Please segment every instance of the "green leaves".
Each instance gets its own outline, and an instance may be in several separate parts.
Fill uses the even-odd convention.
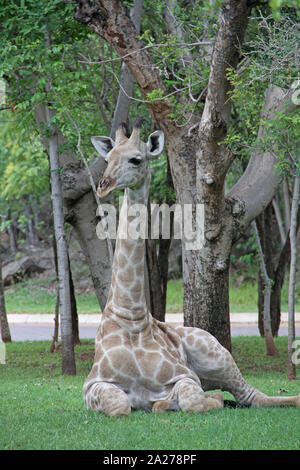
[[[161,89],[157,89],[147,94],[147,100],[151,101],[155,101],[159,99],[163,98],[164,94],[163,90]]]
[[[281,16],[281,8],[284,7],[300,8],[300,0],[270,0],[269,3],[270,8],[271,6],[273,17],[277,20],[279,20]],[[298,9],[298,16],[300,15],[300,11]]]
[[[34,129],[26,124],[19,123],[18,111],[13,115],[7,111],[4,114],[7,119],[5,125],[0,126],[0,163],[1,167],[0,178],[0,188],[1,196],[7,200],[18,199],[27,194],[38,195],[45,193],[48,189],[48,162],[39,138],[37,134],[34,134]]]

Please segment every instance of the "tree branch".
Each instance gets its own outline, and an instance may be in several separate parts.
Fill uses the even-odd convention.
[[[276,155],[272,152],[268,150],[262,151],[258,146],[253,151],[248,165],[244,173],[239,180],[230,191],[226,195],[226,200],[233,200],[236,207],[236,213],[239,217],[236,223],[236,240],[241,235],[248,226],[252,220],[256,218],[267,206],[271,201],[279,182],[279,176],[274,167],[276,159]],[[287,91],[275,86],[270,85],[266,91],[262,115],[262,121],[273,119],[276,112],[282,111],[291,112],[296,109],[297,105],[290,100],[294,90]],[[266,128],[262,123],[259,128],[258,137],[258,141],[262,141]]]
[[[134,78],[130,71],[124,62],[123,62],[121,70],[121,74],[119,84],[119,91],[110,131],[110,137],[115,140],[115,134],[118,126],[120,122],[127,122],[129,114],[129,109],[131,100],[130,96],[133,94]],[[140,32],[140,28],[142,13],[143,0],[135,0],[134,5],[131,11],[130,15],[135,26],[137,34],[141,33]]]
[[[231,87],[230,83],[227,78],[227,69],[237,67],[239,56],[239,48],[242,42],[247,25],[250,11],[247,0],[226,0],[222,5],[220,9],[219,24],[219,29],[212,55],[209,80],[206,99],[199,130],[199,135],[206,140],[211,141],[216,139],[221,140],[226,134],[229,121],[231,104],[229,94]]]
[[[88,0],[76,0],[77,5],[74,16],[76,20],[85,24],[93,31],[108,42],[119,56],[123,59],[129,69],[136,80],[145,99],[147,99],[147,95],[155,90],[162,90],[163,95],[167,94],[163,81],[157,68],[141,40],[138,39],[136,29],[132,20],[127,16],[124,4],[119,0],[99,0],[92,5]],[[171,126],[168,116],[172,109],[171,105],[167,101],[163,100],[155,103],[147,103],[150,112],[159,127],[163,130]]]

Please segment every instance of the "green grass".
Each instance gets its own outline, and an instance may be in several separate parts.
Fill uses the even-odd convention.
[[[131,413],[128,418],[115,418],[85,410],[80,391],[91,366],[93,355],[93,342],[87,341],[76,348],[77,377],[61,376],[60,353],[49,354],[49,342],[36,342],[14,343],[7,345],[7,365],[0,365],[0,449],[91,449],[104,450],[131,449],[171,450],[202,449],[299,449],[300,423],[300,409],[290,408],[275,408],[231,409],[213,410],[205,414],[192,414],[176,412],[157,415],[140,411]],[[285,374],[286,338],[276,338],[276,345],[280,352],[280,358],[273,359],[265,356],[264,340],[258,337],[247,338],[233,338],[233,354],[247,381],[256,387],[269,394],[277,395],[280,389],[287,390],[289,394],[300,393],[300,381],[288,382]]]
[[[41,286],[39,282],[32,280],[28,280],[21,284],[16,284],[6,289],[5,298],[7,313],[49,314],[55,312],[56,294],[51,292],[45,287]],[[94,313],[99,313],[100,309],[96,294],[76,293],[76,294],[77,307],[79,314]]]
[[[53,313],[55,309],[56,294],[51,292],[48,286],[43,282],[34,279],[30,279],[21,284],[16,284],[6,289],[5,295],[7,311],[9,313]],[[229,292],[230,300],[230,310],[232,313],[241,312],[257,312],[257,287],[256,283],[248,282],[242,283],[239,287],[235,286],[231,279]],[[170,280],[168,284],[167,295],[167,312],[183,312],[183,289],[181,280]],[[99,313],[99,305],[95,294],[78,292],[77,291],[76,296],[78,310],[79,314],[94,313]],[[282,291],[282,311],[288,311],[287,284],[285,284]],[[295,307],[296,311],[300,311],[300,301],[299,296],[296,296],[296,303]]]

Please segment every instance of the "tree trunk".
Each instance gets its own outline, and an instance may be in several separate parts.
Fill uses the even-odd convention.
[[[267,355],[272,356],[277,356],[279,355],[275,345],[272,333],[271,324],[270,308],[271,288],[271,281],[267,271],[262,248],[258,231],[257,226],[255,221],[252,222],[252,227],[254,231],[260,260],[261,272],[263,272],[265,293],[264,294],[264,336],[265,338]]]
[[[57,351],[58,345],[59,325],[59,288],[57,288],[57,292],[55,308],[54,327],[53,335],[52,340],[50,347],[50,352],[52,353],[56,351]]]
[[[105,307],[111,282],[111,271],[112,267],[110,261],[110,257],[106,241],[98,238],[97,233],[97,226],[99,222],[99,218],[97,215],[97,205],[92,190],[89,190],[86,194],[76,201],[65,201],[67,208],[65,215],[65,220],[73,226],[82,250],[84,254],[91,273],[93,283],[95,291],[101,310]],[[66,168],[65,173],[66,180],[68,171]]]
[[[278,240],[274,238],[278,231],[273,229],[278,226],[276,225],[274,216],[272,204],[269,204],[256,220],[258,230],[266,269],[268,276],[272,281],[271,285],[270,304],[271,327],[273,336],[277,336],[280,324],[281,313],[280,304],[282,283],[280,286],[280,281],[284,282],[282,276],[277,277],[279,284],[275,284],[276,272],[276,258],[278,257],[276,251],[278,244]],[[258,325],[261,336],[264,336],[264,305],[265,293],[264,295],[266,281],[260,267],[258,278]]]
[[[10,223],[8,227],[8,231],[10,242],[10,248],[11,252],[13,255],[17,252],[18,248],[17,242],[14,225],[13,220],[11,220],[11,212],[9,209],[7,218],[10,220]]]
[[[285,224],[286,232],[288,232],[290,228],[291,219],[290,221],[291,215],[290,198],[290,194],[288,180],[286,176],[283,178],[282,187],[283,191],[284,207],[284,212]]]
[[[0,247],[0,318],[1,336],[2,340],[4,343],[9,342],[11,342],[11,337],[9,325],[7,319],[6,308],[5,303],[4,288],[2,274],[2,258],[1,245]]]
[[[79,334],[78,319],[76,299],[74,286],[72,276],[71,266],[70,262],[69,251],[68,253],[68,265],[70,284],[71,310],[72,323],[73,339],[74,345],[80,344]],[[55,311],[54,326],[54,330],[52,342],[50,348],[50,352],[54,352],[57,348],[59,327],[59,287],[57,293]],[[57,278],[58,280],[58,268],[57,249],[56,245],[55,234],[54,233],[53,242],[53,246],[54,258]],[[67,243],[67,249],[69,249],[69,240]]]
[[[161,281],[160,273],[157,254],[156,240],[147,239],[146,242],[146,262],[148,270],[150,310],[153,317],[160,321],[165,321],[165,307],[163,301],[163,297]]]
[[[56,130],[52,128],[49,140],[49,156],[50,166],[51,194],[55,235],[57,250],[59,289],[60,310],[61,318],[62,361],[62,373],[68,375],[75,375],[76,371],[72,326],[70,292],[70,284],[68,264],[68,255],[64,223],[63,204],[58,153],[58,142]],[[53,117],[50,109],[46,108],[48,116],[47,123],[51,129],[51,118]]]
[[[288,379],[292,380],[296,378],[296,364],[293,362],[292,357],[295,351],[295,282],[296,270],[297,248],[296,238],[297,232],[297,217],[299,200],[300,180],[300,175],[295,175],[290,223],[290,239],[291,257],[289,279],[288,308]]]
[[[204,259],[199,259],[196,268],[196,277],[195,288],[194,303],[197,308],[195,323],[201,328],[213,334],[224,347],[231,351],[231,338],[230,327],[229,304],[229,288],[228,284],[229,276],[229,259],[225,264],[225,269],[216,269],[216,256],[211,246],[209,255]]]
[[[165,315],[166,311],[167,291],[168,276],[169,260],[168,262],[169,251],[172,239],[170,238],[168,239],[161,239],[159,245],[158,258],[160,275],[162,290],[162,301],[164,313]]]
[[[55,306],[54,326],[54,330],[52,340],[52,342],[50,346],[50,352],[52,353],[56,351],[58,346],[59,324],[59,284],[57,287],[56,303]],[[58,270],[57,249],[55,236],[55,232],[53,230],[52,246],[53,248],[54,260],[56,276],[56,281],[58,281]]]
[[[286,233],[281,215],[281,214],[278,202],[276,196],[275,196],[272,201],[272,205],[275,213],[277,223],[281,241],[281,246],[284,246],[286,238]]]
[[[161,321],[165,321],[167,291],[168,273],[169,262],[168,260],[170,245],[171,245],[174,223],[174,213],[170,212],[169,230],[170,235],[168,238],[164,238],[160,232],[159,240],[151,239],[151,215],[155,218],[155,214],[151,214],[151,207],[149,201],[148,208],[148,225],[149,223],[148,238],[146,241],[146,262],[148,270],[149,294],[150,307],[152,315],[157,319]],[[167,193],[165,204],[171,207],[173,202],[170,195],[170,191],[174,189],[169,163],[167,164],[167,175],[166,179]]]
[[[273,282],[272,286],[270,304],[270,309],[272,332],[273,337],[278,336],[281,318],[281,292],[285,277],[286,270],[290,260],[290,247],[289,230],[285,238],[285,243],[281,246],[279,254],[274,252],[278,243],[270,235],[270,220],[265,218],[266,210],[256,219],[257,223],[265,259],[267,271]],[[264,336],[263,316],[264,308],[264,282],[259,271],[258,280],[258,311],[259,309],[258,324],[261,336]],[[300,215],[298,212],[297,221],[297,232],[300,225]]]
[[[72,327],[73,335],[73,339],[74,345],[76,345],[80,344],[79,333],[78,316],[76,299],[75,294],[74,284],[73,282],[71,266],[69,254],[68,255],[68,265],[69,273],[70,287],[71,307]]]
[[[28,241],[29,244],[32,245],[36,244],[37,240],[37,238],[34,226],[34,216],[31,205],[27,197],[26,198],[26,203],[25,203],[27,219],[27,226],[26,233]]]

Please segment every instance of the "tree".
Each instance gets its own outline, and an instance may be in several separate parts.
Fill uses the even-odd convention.
[[[250,7],[247,1],[224,1],[219,9],[218,27],[212,52],[208,79],[202,78],[207,71],[198,63],[202,48],[207,46],[207,41],[198,40],[196,46],[183,45],[184,50],[192,50],[193,63],[184,69],[178,67],[174,61],[169,63],[166,56],[179,55],[176,38],[169,36],[170,44],[163,43],[161,57],[161,69],[156,61],[158,47],[148,31],[148,45],[138,38],[133,24],[127,15],[125,4],[120,1],[98,1],[92,4],[84,0],[79,0],[75,13],[75,18],[108,42],[130,70],[139,86],[141,94],[157,126],[165,132],[167,149],[177,200],[181,204],[205,204],[205,242],[202,250],[188,251],[183,247],[184,320],[186,325],[200,326],[214,334],[224,346],[231,349],[230,338],[228,283],[229,255],[233,244],[272,199],[279,180],[273,173],[275,157],[269,152],[254,148],[246,171],[229,192],[224,196],[225,178],[235,155],[224,142],[228,132],[230,122],[231,102],[229,96],[232,86],[228,76],[228,69],[236,70],[240,59],[240,50],[248,22]],[[270,85],[266,90],[261,119],[272,118],[276,109],[284,109],[286,104],[290,102],[290,96],[277,87]],[[193,14],[204,15],[200,5],[193,3]],[[203,88],[192,81],[191,70],[198,80],[201,73]],[[262,123],[257,135],[261,139],[266,131]],[[204,108],[200,100],[204,98]],[[179,14],[184,15],[182,7]]]
[[[271,327],[273,336],[277,336],[280,325],[281,315],[281,291],[283,284],[286,271],[290,256],[289,241],[288,232],[282,231],[281,243],[279,240],[280,236],[279,227],[274,214],[274,204],[277,210],[280,210],[274,197],[272,203],[268,205],[266,209],[256,219],[267,271],[268,275],[272,281],[270,303],[270,307]],[[259,313],[258,320],[258,324],[261,335],[264,336],[263,314],[264,310],[264,283],[260,271],[258,275],[258,309]]]
[[[264,329],[264,334],[266,345],[266,349],[267,355],[272,356],[278,356],[279,354],[274,342],[272,333],[271,322],[270,308],[271,290],[272,286],[271,284],[271,280],[269,277],[264,259],[264,256],[260,241],[256,223],[254,220],[252,223],[253,232],[254,231],[260,259],[261,270],[263,274],[264,282],[264,290],[265,288],[264,297],[264,315],[263,319]]]
[[[53,114],[51,109],[47,107],[47,123],[49,127],[49,156],[51,180],[51,196],[53,208],[53,213],[54,227],[57,251],[57,259],[59,290],[59,297],[61,321],[62,355],[62,373],[69,375],[76,375],[76,371],[72,325],[71,308],[70,278],[69,263],[64,221],[62,191],[60,177],[60,171],[58,153],[58,138],[56,130],[52,123]]]
[[[1,245],[0,248],[0,317],[1,337],[3,342],[11,342],[11,335],[6,313],[5,300],[4,293],[4,289],[2,277],[2,254]]]
[[[300,170],[299,159],[298,162],[298,166],[296,162],[295,168],[296,172],[294,179],[293,197],[292,202],[291,214],[290,237],[291,257],[289,283],[288,310],[288,379],[296,379],[296,364],[293,362],[292,357],[295,351],[294,342],[295,344],[295,280],[296,270],[297,248],[296,238],[297,232],[297,215],[299,208],[300,177]]]

